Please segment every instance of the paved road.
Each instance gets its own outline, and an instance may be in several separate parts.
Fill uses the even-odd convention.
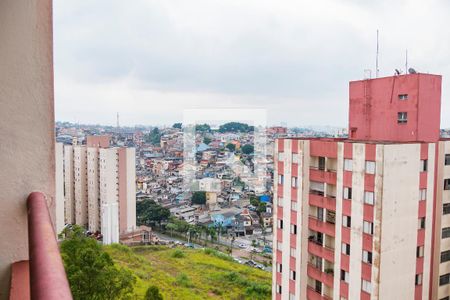
[[[247,249],[242,249],[237,247],[236,243],[234,243],[232,252],[232,256],[237,259],[238,259],[244,263],[251,259],[261,263],[265,262],[270,265],[271,259],[267,258],[256,253],[252,253]],[[176,242],[177,241],[185,244],[187,240],[176,237],[172,237],[168,235],[158,232],[154,233],[162,240],[171,241]],[[208,242],[209,245],[219,246],[224,253],[225,247],[230,247],[230,243],[220,243],[219,245],[215,243],[211,245],[211,242]],[[191,242],[193,244],[194,248],[198,249],[205,248],[202,245]],[[273,267],[269,266],[264,268],[266,271],[271,272]]]

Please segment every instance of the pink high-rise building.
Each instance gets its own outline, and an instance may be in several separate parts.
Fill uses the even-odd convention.
[[[450,289],[450,141],[440,139],[441,76],[425,74],[411,74],[350,82],[349,139],[280,139],[276,141],[275,160],[274,215],[273,299],[445,299],[449,299]]]

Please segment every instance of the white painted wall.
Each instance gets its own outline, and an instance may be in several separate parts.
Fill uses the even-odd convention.
[[[0,5],[0,126],[2,132],[0,136],[0,208],[0,231],[2,235],[0,242],[0,299],[6,299],[9,293],[10,267],[12,262],[28,259],[27,213],[26,199],[31,191],[40,191],[46,194],[52,219],[55,219],[55,176],[53,66],[52,39],[52,13],[50,0],[1,0]]]
[[[381,253],[380,270],[379,299],[393,300],[404,299],[414,299],[416,262],[416,254],[418,223],[418,213],[420,150],[420,144],[395,144],[384,146],[384,156],[382,212],[381,237]]]
[[[64,229],[65,222],[64,215],[65,211],[64,200],[64,175],[63,164],[64,160],[63,145],[62,143],[56,143],[55,148],[55,183],[56,181],[55,197],[56,201],[55,202],[55,222],[56,236]]]

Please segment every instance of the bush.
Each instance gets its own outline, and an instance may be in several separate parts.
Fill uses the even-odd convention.
[[[176,249],[172,254],[171,256],[174,258],[183,258],[185,257],[185,253],[181,250],[180,249]]]
[[[204,251],[205,254],[208,255],[212,256],[228,261],[233,261],[233,258],[231,256],[224,253],[218,251],[214,249],[209,248],[205,248]]]
[[[192,284],[189,278],[186,274],[182,273],[176,277],[176,279],[175,283],[180,286],[190,288],[188,287],[192,287]]]

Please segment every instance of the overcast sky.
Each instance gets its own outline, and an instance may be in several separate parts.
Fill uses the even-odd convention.
[[[346,126],[348,115],[348,81],[363,78],[365,68],[375,72],[376,29],[380,30],[380,76],[391,76],[395,68],[405,69],[405,48],[408,48],[409,65],[419,71],[443,75],[443,92],[442,127],[450,127],[450,34],[450,1],[371,1],[331,0],[327,1],[249,0],[134,0],[130,1],[108,0],[54,0],[54,35],[56,120],[97,124],[115,124],[118,111],[121,125],[161,125],[183,120],[183,109],[202,108],[250,108],[267,109],[269,124],[279,124],[291,126],[318,125]]]

